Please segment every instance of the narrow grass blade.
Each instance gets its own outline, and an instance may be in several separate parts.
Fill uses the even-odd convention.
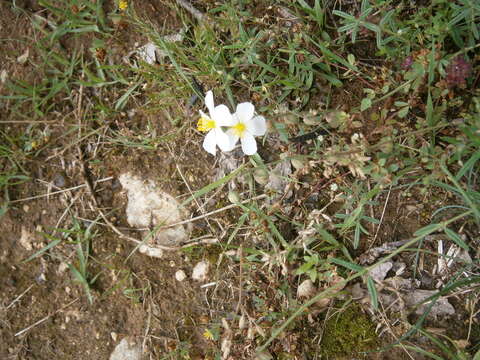
[[[402,344],[401,347],[404,348],[417,352],[423,355],[431,358],[437,360],[445,360],[445,359],[441,357],[431,353],[427,351],[416,346],[414,346],[406,344]],[[400,345],[395,345],[396,347],[400,347]]]
[[[331,262],[349,269],[358,272],[363,270],[365,269],[361,266],[357,264],[350,262],[337,258],[330,258]]]
[[[445,228],[444,230],[447,236],[459,246],[464,249],[468,251],[470,250],[469,246],[467,245],[457,233],[448,228]]]
[[[374,281],[373,280],[370,276],[368,276],[367,281],[367,286],[369,293],[372,305],[375,310],[378,310],[378,296]]]
[[[418,230],[414,233],[414,236],[419,237],[423,237],[427,235],[436,231],[437,231],[443,227],[443,224],[439,223],[433,223],[435,224],[430,224]]]
[[[475,164],[480,158],[480,150],[476,150],[478,151],[474,152],[470,159],[465,162],[463,166],[456,175],[455,178],[457,181],[461,179],[470,169],[472,169]]]
[[[244,169],[245,165],[243,165],[238,168],[222,178],[214,182],[209,184],[196,192],[182,203],[181,205],[184,206],[201,196],[223,185],[229,181],[236,176]]]
[[[50,249],[54,247],[59,244],[62,240],[60,239],[56,239],[54,240],[41,249],[22,262],[23,263],[29,262],[30,261],[38,257]]]

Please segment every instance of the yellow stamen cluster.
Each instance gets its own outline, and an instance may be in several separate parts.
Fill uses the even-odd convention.
[[[209,118],[205,117],[202,116],[198,121],[197,126],[197,130],[201,131],[202,132],[206,132],[214,128],[215,128],[215,121]]]
[[[204,338],[208,340],[214,340],[214,336],[212,332],[208,329],[206,329],[203,334]]]
[[[246,129],[246,127],[244,123],[239,122],[231,128],[233,129],[233,130],[235,134],[236,135],[241,138],[242,138],[244,133]]]
[[[124,11],[125,10],[128,8],[128,1],[126,0],[120,0],[118,5],[120,10]]]

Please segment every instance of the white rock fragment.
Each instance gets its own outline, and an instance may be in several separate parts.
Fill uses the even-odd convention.
[[[389,270],[393,268],[393,263],[391,262],[387,262],[380,264],[369,271],[369,275],[376,281],[379,282],[385,279],[386,276]]]
[[[192,278],[197,281],[202,282],[206,281],[209,269],[210,264],[206,261],[202,261],[198,263],[197,263],[193,269],[192,274]]]
[[[175,274],[175,276],[176,280],[180,282],[186,279],[186,273],[182,270],[178,270]]]
[[[142,349],[141,345],[137,343],[126,338],[123,338],[120,342],[115,348],[110,356],[110,360],[142,360]]]
[[[153,42],[150,42],[138,48],[136,51],[140,58],[146,62],[151,65],[157,62],[161,62],[168,54],[163,50],[157,47]],[[165,36],[162,38],[164,42],[168,43],[179,42],[183,41],[184,36],[182,32],[179,33]]]
[[[0,83],[4,84],[7,81],[8,75],[7,71],[4,68],[0,73]]]
[[[237,251],[235,250],[229,250],[224,253],[226,256],[233,257],[237,255]]]
[[[438,316],[446,316],[455,314],[455,310],[453,306],[449,303],[447,298],[440,296],[432,307],[430,311],[429,316],[437,317]],[[413,306],[421,302],[431,296],[435,295],[438,292],[427,290],[416,290],[406,294],[405,300],[406,306]],[[430,304],[430,302],[425,303],[427,304],[423,304],[416,309],[415,314],[420,315],[424,313]]]
[[[60,263],[57,269],[57,274],[63,274],[68,268],[68,264],[64,262],[60,262]]]
[[[307,279],[302,282],[297,289],[297,298],[309,298],[314,295],[316,291],[316,287],[310,279]]]
[[[142,228],[152,228],[171,224],[182,221],[186,217],[186,211],[177,201],[174,197],[160,190],[154,182],[148,180],[144,181],[138,177],[127,173],[120,175],[119,180],[123,187],[127,191],[128,201],[126,210],[127,220],[131,227]],[[155,247],[155,244],[170,246],[178,245],[188,239],[190,231],[190,224],[173,226],[156,232],[155,237],[145,246],[150,247]],[[146,248],[145,253],[151,252]]]
[[[139,252],[146,255],[151,257],[162,258],[163,256],[163,250],[159,248],[152,247],[145,245],[141,245],[139,248]]]
[[[155,63],[157,59],[156,53],[157,49],[156,45],[151,42],[148,43],[138,48],[137,52],[141,59],[143,60],[150,65]]]
[[[22,226],[21,229],[21,234],[20,239],[19,241],[22,246],[23,247],[28,251],[32,250],[32,246],[33,238],[32,234],[27,230],[25,226]]]
[[[460,248],[457,244],[452,244],[448,250],[445,257],[438,261],[438,273],[444,277],[448,275],[449,269],[457,263],[471,263],[472,260],[467,250]]]
[[[26,50],[23,54],[18,57],[17,58],[17,62],[20,64],[25,64],[28,59],[29,55],[29,49],[26,49]]]

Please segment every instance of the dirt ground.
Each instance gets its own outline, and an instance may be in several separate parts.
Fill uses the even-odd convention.
[[[56,229],[70,226],[73,214],[93,221],[97,215],[91,210],[92,198],[85,187],[74,190],[67,189],[84,183],[76,147],[62,152],[67,144],[61,134],[69,128],[67,123],[57,122],[50,126],[47,119],[42,119],[51,130],[49,144],[28,166],[31,181],[10,191],[11,208],[0,220],[0,283],[1,293],[0,358],[8,359],[107,359],[118,341],[125,337],[136,339],[150,332],[148,348],[155,359],[177,347],[178,340],[196,344],[200,355],[208,348],[200,324],[207,325],[211,316],[217,315],[206,300],[197,283],[189,281],[179,283],[174,276],[175,271],[183,268],[189,273],[194,265],[187,255],[172,251],[160,260],[137,254],[124,261],[133,250],[132,245],[106,231],[92,239],[90,253],[96,264],[91,265],[92,276],[99,276],[92,287],[95,303],[90,305],[81,286],[74,284],[66,262],[75,257],[75,245],[67,244],[56,248],[46,256],[29,262],[22,262],[52,240],[42,235]],[[175,165],[165,147],[156,152],[140,153],[136,151],[102,151],[103,161],[98,165],[93,164],[89,169],[93,180],[111,179],[100,184],[97,188],[102,208],[114,209],[109,218],[118,226],[126,226],[125,210],[126,198],[116,178],[121,172],[131,171],[161,182],[163,189],[175,196],[189,193],[177,169],[177,165],[195,190],[210,179],[206,176],[212,169],[204,153],[195,153],[196,162],[191,162],[191,153],[175,157],[178,161]],[[33,63],[36,58],[35,49],[32,45],[36,35],[31,26],[30,15],[39,9],[35,2],[16,3],[26,11],[12,11],[11,3],[3,0],[0,4],[0,68],[6,70],[9,77],[30,80],[36,76],[31,64],[19,65],[15,59],[28,49]],[[172,129],[168,121],[153,115],[139,113],[131,120],[122,119],[117,131],[134,132],[150,123],[155,124],[159,133],[166,134]],[[164,19],[175,19],[160,2],[150,1],[139,7],[140,15],[150,14],[151,20],[164,27]],[[8,118],[20,123],[1,123],[0,130],[12,134],[22,133],[28,125],[20,119]],[[127,48],[143,37],[125,31],[118,43]],[[0,111],[0,122],[7,120],[6,111]],[[8,159],[1,159],[1,166],[6,170]],[[21,200],[37,195],[48,195],[32,200]],[[119,123],[119,119],[112,119],[109,127]],[[164,13],[163,19],[151,15],[155,13]],[[47,194],[65,190],[59,194]]]
[[[264,279],[256,273],[241,275],[265,292],[248,294],[248,283],[241,284],[240,265],[225,266],[226,259],[215,268],[223,248],[217,245],[206,245],[200,249],[166,252],[162,259],[151,258],[134,251],[133,244],[115,234],[104,224],[89,242],[90,248],[89,279],[96,279],[90,287],[95,301],[90,305],[83,286],[75,281],[68,266],[80,266],[77,256],[78,247],[76,243],[91,223],[99,220],[95,202],[104,210],[112,224],[135,238],[138,234],[129,230],[125,214],[127,197],[117,179],[122,173],[129,172],[157,181],[165,192],[183,200],[196,190],[214,181],[216,165],[200,147],[200,142],[192,131],[187,130],[181,141],[167,142],[152,150],[141,151],[98,143],[95,133],[81,149],[71,145],[70,138],[63,136],[72,126],[61,113],[57,118],[47,117],[36,122],[38,129],[49,130],[33,160],[26,161],[30,181],[9,189],[9,210],[0,219],[0,359],[108,359],[116,344],[124,337],[141,342],[150,359],[179,358],[183,348],[188,348],[195,359],[209,359],[219,344],[205,335],[206,329],[218,328],[222,318],[232,324],[239,321],[231,316],[239,300],[239,288],[245,287],[246,307],[254,311],[253,297],[262,298],[267,302],[275,297],[275,288],[285,283],[294,283],[293,279]],[[41,9],[35,1],[17,1],[17,5],[25,11],[13,11],[10,1],[0,0],[0,70],[6,70],[10,78],[36,79],[34,63],[39,60],[33,44],[37,35],[31,25],[30,15]],[[371,209],[377,218],[383,213],[383,230],[369,247],[404,239],[429,222],[427,209],[417,207],[423,201],[418,193],[404,198],[399,191],[392,191],[386,212],[382,206],[387,194],[381,196],[382,205]],[[108,128],[125,135],[140,134],[148,130],[164,135],[173,134],[179,130],[162,115],[140,109],[132,116],[125,113],[109,119],[95,129],[99,134]],[[174,13],[159,0],[150,0],[137,5],[138,14],[161,28],[175,29],[179,21]],[[233,210],[213,220],[195,222],[193,236],[210,235],[224,241],[238,214]],[[20,135],[32,125],[26,120],[9,117],[6,103],[0,102],[0,132]],[[126,27],[118,35],[110,50],[123,54],[147,39]],[[206,287],[190,279],[192,269],[199,260],[209,260],[214,266],[213,284]],[[310,323],[302,320],[297,326],[298,332],[293,339],[283,338],[275,345],[279,348],[297,340],[299,354],[306,342],[300,337],[306,333],[316,337],[321,321]],[[234,339],[231,358],[248,358],[255,350],[255,342],[247,339],[246,331],[239,331]],[[402,350],[393,349],[383,354],[368,354],[371,359],[408,359]],[[56,239],[63,239],[61,244],[30,261],[24,261]],[[228,205],[225,190],[212,202],[210,210]],[[183,269],[189,276],[187,280],[180,282],[175,279],[175,271]],[[192,216],[202,215],[202,210],[193,202],[188,209]],[[28,48],[30,61],[21,66],[17,60]],[[96,201],[84,181],[95,181]],[[9,158],[0,158],[0,171],[8,168]],[[7,95],[7,89],[0,84],[0,94]],[[459,315],[457,323],[462,324],[466,315]],[[267,320],[261,324],[267,329],[271,323]],[[356,93],[355,84],[347,88]],[[84,164],[90,179],[85,179]],[[0,202],[5,201],[4,194],[0,194]],[[328,214],[335,215],[333,205]],[[107,2],[106,7],[112,7],[114,2]]]

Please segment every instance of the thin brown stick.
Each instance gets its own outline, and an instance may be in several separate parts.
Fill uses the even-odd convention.
[[[161,227],[157,230],[160,230],[180,225],[182,225],[202,219],[221,212],[240,206],[238,205],[247,203],[251,201],[259,200],[267,197],[267,195],[266,194],[262,194],[246,200],[242,201],[238,204],[232,204],[224,207],[204,214],[196,217],[190,218],[190,219],[167,225]]]
[[[51,124],[58,123],[58,121],[53,120],[49,121],[39,120],[2,120],[1,123],[4,124]]]
[[[23,297],[34,285],[32,284],[21,294],[10,303],[5,309],[6,310],[7,310],[11,307]]]
[[[15,203],[27,201],[41,198],[48,197],[52,195],[55,195],[67,192],[73,190],[81,189],[82,188],[88,185],[84,183],[80,185],[69,188],[62,190],[57,191],[35,196],[10,201],[9,203]],[[115,177],[108,177],[95,181],[95,184],[105,182],[113,179]]]
[[[391,192],[392,185],[390,185],[390,186],[385,203],[383,208],[382,213],[379,224],[378,224],[373,241],[370,244],[369,249],[372,247],[375,242],[379,233],[380,228],[383,222],[384,217],[387,205],[389,201],[389,199]],[[372,217],[373,219],[373,216]]]

